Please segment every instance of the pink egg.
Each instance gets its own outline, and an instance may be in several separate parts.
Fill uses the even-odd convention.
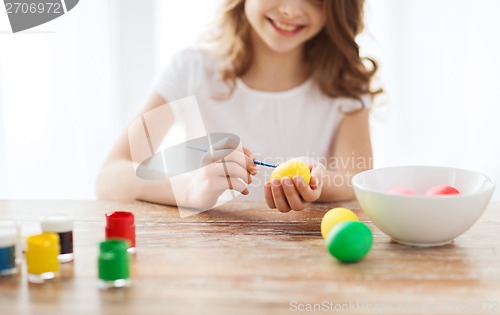
[[[460,194],[460,192],[455,188],[451,186],[447,185],[437,185],[433,187],[426,191],[425,195],[428,196],[441,195],[445,195]]]
[[[389,193],[405,195],[415,195],[416,193],[412,190],[408,188],[404,187],[393,187],[388,191]]]

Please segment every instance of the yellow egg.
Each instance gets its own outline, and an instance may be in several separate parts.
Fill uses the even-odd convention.
[[[292,178],[297,175],[302,176],[309,185],[311,176],[309,168],[305,163],[295,160],[290,160],[285,162],[278,165],[273,171],[270,177],[270,182],[272,182],[274,178],[281,179],[285,177],[289,177]]]
[[[336,224],[347,221],[359,221],[359,219],[354,212],[348,209],[344,208],[333,208],[326,213],[323,217],[321,224],[321,231],[323,238],[327,237],[329,232]]]

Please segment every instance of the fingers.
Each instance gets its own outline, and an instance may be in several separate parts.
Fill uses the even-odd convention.
[[[316,201],[319,197],[321,192],[321,190],[319,187],[318,178],[314,176],[315,177],[311,177],[311,180],[309,186],[301,176],[295,176],[293,179],[296,188],[298,192],[302,198],[305,202],[312,202]]]
[[[280,180],[275,178],[271,183],[271,190],[274,203],[275,204],[277,209],[281,212],[289,212],[291,209],[290,205],[289,205],[284,192],[282,188],[281,182]]]
[[[253,181],[246,171],[239,165],[230,161],[229,163],[213,163],[207,166],[204,172],[204,177],[206,180],[208,185],[213,185],[211,189],[220,193],[227,189],[230,189],[238,191],[245,195],[249,193],[247,186]],[[206,190],[211,190],[210,188]]]
[[[242,146],[243,152],[246,156],[247,156],[253,161],[255,158],[254,154],[247,148],[244,146]]]
[[[315,201],[320,197],[322,185],[321,180],[315,176],[311,177],[310,183],[308,185],[302,176],[295,176],[293,179],[288,177],[283,178],[280,180],[275,178],[270,184],[269,182],[265,184],[264,189],[265,199],[267,204],[271,209],[276,208],[281,212],[289,212],[290,210],[299,211],[304,209],[307,205],[307,204]]]
[[[233,190],[238,191],[244,195],[247,195],[249,192],[246,184],[242,183],[239,179],[235,178],[228,177],[224,177],[220,176],[221,177],[214,178],[207,184],[210,185],[212,189],[211,189],[215,194],[219,195],[226,190],[229,189]],[[210,189],[206,190],[210,192]]]
[[[227,177],[226,179],[230,182],[230,189],[238,191],[244,195],[246,195],[250,192],[249,191],[246,185],[236,178]],[[226,188],[227,190],[227,185]]]
[[[227,137],[217,142],[212,145],[212,150],[230,150],[234,151],[238,150],[244,154],[253,161],[255,158],[254,154],[246,147],[242,145],[241,144],[238,139],[231,137]]]
[[[256,165],[254,162],[255,156],[249,149],[243,146],[242,147],[243,151],[246,157],[247,167],[250,171],[249,171],[252,175],[256,175],[257,174],[257,170]]]
[[[249,174],[256,175],[257,173],[257,169],[253,159],[248,156],[241,151],[237,150],[230,150],[225,149],[213,151],[212,157],[212,161],[217,162],[234,162],[238,164],[242,167],[246,169]]]
[[[264,186],[264,192],[266,203],[267,204],[269,208],[274,209],[276,208],[273,197],[271,189],[271,183],[267,182]]]
[[[312,190],[314,190],[319,187],[320,182],[317,176],[311,176],[311,179],[309,185]]]
[[[213,162],[222,161],[222,160],[227,161],[235,162],[246,168],[249,174],[256,175],[257,173],[257,169],[255,164],[253,161],[255,157],[251,151],[247,148],[239,144],[237,140],[233,138],[226,138],[212,145],[212,149],[210,153],[210,157]]]
[[[310,167],[311,171],[311,175],[312,177],[315,176],[318,178],[323,178],[326,172],[326,167],[321,163],[313,163]]]
[[[306,205],[305,204],[298,192],[292,179],[288,177],[286,177],[282,179],[282,185],[285,196],[289,205],[291,209],[295,211],[299,211],[304,209]]]
[[[248,173],[246,169],[242,168],[239,164],[232,162],[223,162],[221,163],[214,163],[214,164],[217,168],[217,172],[213,175],[218,176],[235,178],[239,178],[245,182],[243,183],[249,184],[253,181],[251,177]],[[222,170],[221,172],[221,168],[222,166]]]

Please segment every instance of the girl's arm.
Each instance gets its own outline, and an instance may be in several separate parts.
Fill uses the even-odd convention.
[[[135,170],[131,156],[129,140],[129,131],[125,130],[121,135],[106,159],[98,175],[96,183],[96,194],[99,199],[136,200],[141,200],[155,202],[165,204],[175,204],[175,200],[172,195],[172,190],[169,184],[168,180],[160,180],[156,181],[144,180],[136,176]],[[138,116],[140,116],[166,103],[166,101],[159,95],[154,92]],[[157,137],[164,137],[172,125],[174,121],[172,112],[168,109],[167,114],[168,118],[163,126],[154,129]]]
[[[333,161],[329,161],[330,165],[326,165],[327,170],[323,180],[323,186],[320,197],[317,201],[330,201],[347,200],[355,198],[351,182],[353,176],[358,173],[373,168],[373,157],[371,143],[369,123],[369,110],[363,110],[352,114],[346,114],[343,119],[339,127],[334,141],[332,157]]]
[[[98,176],[96,184],[96,191],[98,199],[140,200],[169,205],[174,205],[200,209],[208,209],[215,205],[220,195],[228,188],[239,191],[243,194],[248,194],[248,189],[239,179],[247,184],[251,183],[251,174],[255,174],[256,170],[252,153],[246,148],[228,138],[220,141],[212,145],[212,153],[207,153],[203,160],[204,166],[193,172],[175,176],[175,185],[180,188],[175,190],[175,196],[171,184],[171,179],[166,173],[164,178],[159,180],[144,180],[136,175],[134,164],[138,165],[151,156],[151,150],[157,153],[158,147],[150,148],[150,145],[155,145],[151,139],[162,140],[174,122],[174,116],[169,107],[165,106],[161,111],[161,117],[155,117],[158,123],[152,128],[147,128],[149,139],[144,138],[144,127],[140,120],[135,120],[121,136],[107,158]],[[162,97],[154,93],[138,117],[167,103]],[[130,153],[133,146],[133,154]]]

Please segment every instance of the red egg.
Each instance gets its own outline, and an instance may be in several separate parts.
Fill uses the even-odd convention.
[[[389,193],[405,195],[415,195],[416,193],[412,190],[408,188],[404,187],[393,187],[388,191]]]
[[[447,185],[437,185],[433,187],[426,191],[425,196],[445,195],[460,194],[460,192],[455,188],[451,186]]]

